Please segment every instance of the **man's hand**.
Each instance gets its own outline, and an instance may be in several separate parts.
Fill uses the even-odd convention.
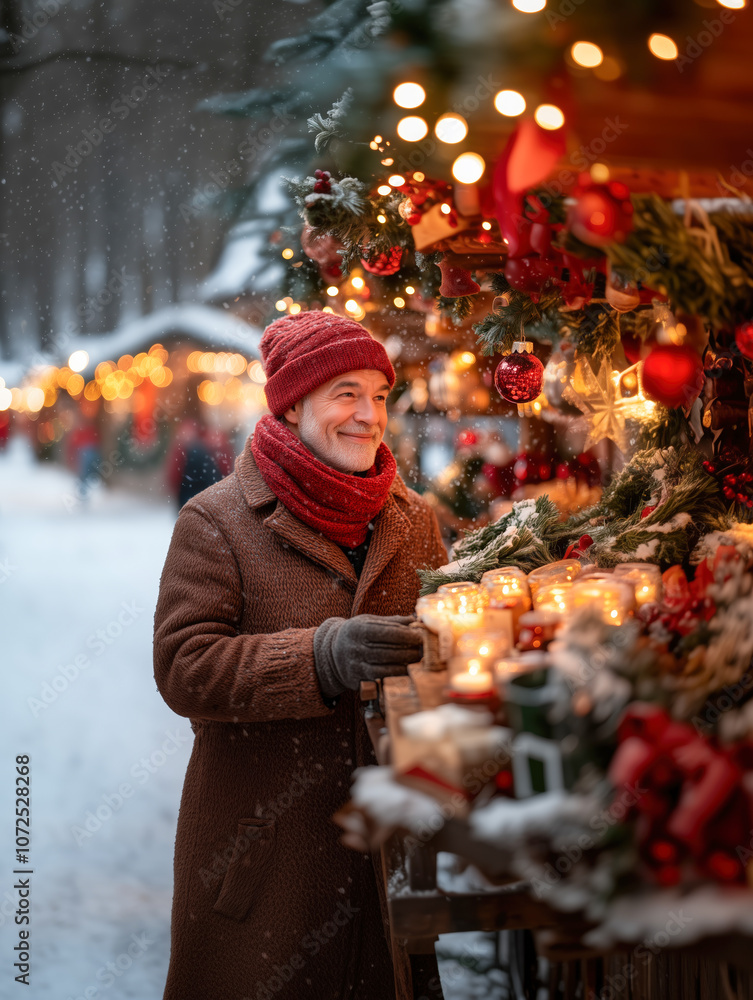
[[[403,616],[382,616],[363,614],[349,619],[339,618],[328,618],[317,630],[314,636],[314,649],[315,665],[324,697],[333,698],[347,689],[357,690],[361,680],[370,680],[405,673],[407,665],[420,660],[422,642],[420,630],[409,628],[412,618]]]

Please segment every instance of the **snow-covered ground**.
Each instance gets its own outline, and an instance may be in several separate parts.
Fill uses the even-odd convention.
[[[13,921],[18,899],[13,868],[31,868],[31,989],[22,995],[38,1000],[161,1000],[168,964],[173,844],[181,788],[193,738],[188,721],[173,714],[159,696],[152,674],[151,647],[153,614],[159,579],[176,513],[166,498],[100,489],[85,504],[79,501],[74,476],[57,467],[35,463],[25,442],[17,437],[0,457],[0,651],[4,668],[0,814],[0,946],[2,950],[1,998],[21,996],[24,987],[12,981],[19,927]],[[442,978],[446,998],[502,998],[501,974],[477,975],[494,953],[490,935],[450,935],[439,942]],[[31,844],[28,864],[16,863],[13,841],[13,787],[16,753],[31,756]]]

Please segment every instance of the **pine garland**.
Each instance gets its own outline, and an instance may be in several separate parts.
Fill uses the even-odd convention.
[[[558,537],[559,510],[547,495],[513,504],[512,511],[495,522],[465,536],[455,547],[456,561],[442,570],[418,570],[422,584],[421,595],[432,593],[443,583],[470,581],[478,582],[485,571],[504,566],[518,566],[527,572],[555,559],[551,545]]]
[[[751,221],[718,213],[709,215],[709,223],[715,228],[721,251],[721,261],[700,226],[687,227],[668,202],[654,194],[633,196],[634,228],[625,243],[607,246],[608,259],[622,272],[667,295],[675,310],[705,318],[714,328],[732,328],[753,316],[753,231]]]
[[[441,314],[449,317],[455,326],[460,326],[470,316],[473,311],[474,305],[474,296],[449,297],[439,296],[437,300],[437,308]]]

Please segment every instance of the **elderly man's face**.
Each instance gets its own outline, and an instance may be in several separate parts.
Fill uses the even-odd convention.
[[[340,471],[349,472],[365,471],[372,467],[387,424],[386,402],[390,387],[383,372],[375,370],[357,370],[340,375],[319,387],[285,413],[285,417],[292,429],[311,452],[324,463]]]

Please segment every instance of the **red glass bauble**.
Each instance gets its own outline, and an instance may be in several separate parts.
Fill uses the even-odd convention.
[[[509,402],[520,403],[531,402],[539,396],[542,390],[544,366],[538,358],[531,353],[516,352],[502,358],[495,372],[495,385],[501,397]]]
[[[643,387],[647,396],[669,408],[692,405],[703,387],[704,381],[703,365],[700,356],[693,348],[685,345],[666,345],[656,347],[644,361],[642,377]]]
[[[403,250],[398,246],[394,246],[388,251],[380,254],[370,262],[362,258],[361,263],[364,269],[370,273],[382,276],[388,276],[397,273],[400,267]]]
[[[632,228],[633,207],[629,197],[629,189],[620,182],[611,182],[604,184],[587,183],[575,191],[576,202],[568,212],[568,227],[577,238],[588,245],[600,247],[610,243],[624,241]]]
[[[737,346],[742,354],[749,359],[753,359],[753,322],[749,321],[737,327],[735,334],[735,338]]]

